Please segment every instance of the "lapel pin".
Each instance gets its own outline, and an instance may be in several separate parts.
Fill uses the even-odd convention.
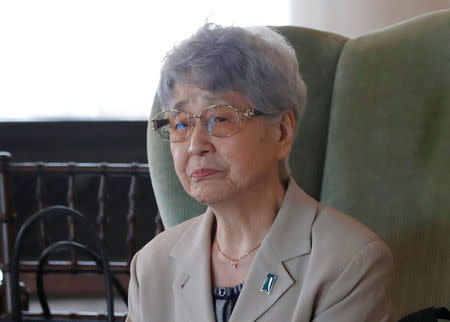
[[[277,275],[271,273],[267,273],[267,274],[261,289],[261,292],[265,292],[268,294],[270,294],[272,290],[274,284],[277,277]]]

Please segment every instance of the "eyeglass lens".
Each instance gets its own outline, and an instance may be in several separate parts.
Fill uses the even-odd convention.
[[[230,135],[237,131],[239,124],[239,119],[237,111],[232,107],[225,105],[214,105],[203,110],[200,116],[200,119],[204,127],[211,135],[219,137],[225,137]],[[185,112],[177,110],[168,110],[160,114],[156,121],[158,125],[157,130],[158,134],[171,142],[180,142],[185,140],[189,134],[190,128],[195,125],[195,122],[191,122],[191,117]]]

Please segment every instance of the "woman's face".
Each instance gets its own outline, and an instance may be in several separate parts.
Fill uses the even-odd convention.
[[[186,191],[199,202],[211,205],[215,203],[241,197],[247,192],[278,179],[278,162],[286,156],[280,149],[278,142],[278,134],[277,125],[270,123],[263,117],[259,116],[241,122],[238,132],[229,137],[221,138],[210,135],[203,127],[199,119],[193,119],[195,126],[185,141],[177,143],[171,143],[170,147],[177,175]],[[176,85],[170,107],[182,110],[192,116],[200,114],[203,109],[214,104],[226,104],[241,109],[250,108],[251,104],[242,94],[232,91],[216,93],[207,91],[191,84]]]

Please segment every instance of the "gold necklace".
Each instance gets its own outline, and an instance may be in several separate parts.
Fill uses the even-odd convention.
[[[216,246],[217,244],[217,249],[219,253],[229,260],[229,262],[235,270],[236,268],[237,270],[239,261],[243,259],[245,257],[250,253],[256,249],[262,244],[260,243],[255,247],[248,251],[242,256],[239,258],[235,259],[230,257],[223,253],[217,241],[218,240],[215,240]]]

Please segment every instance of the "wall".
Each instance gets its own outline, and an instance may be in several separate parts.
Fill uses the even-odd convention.
[[[294,25],[301,26],[333,32],[352,38],[360,35],[428,12],[450,8],[450,0],[340,0],[334,1],[322,0],[290,0],[290,23]]]

